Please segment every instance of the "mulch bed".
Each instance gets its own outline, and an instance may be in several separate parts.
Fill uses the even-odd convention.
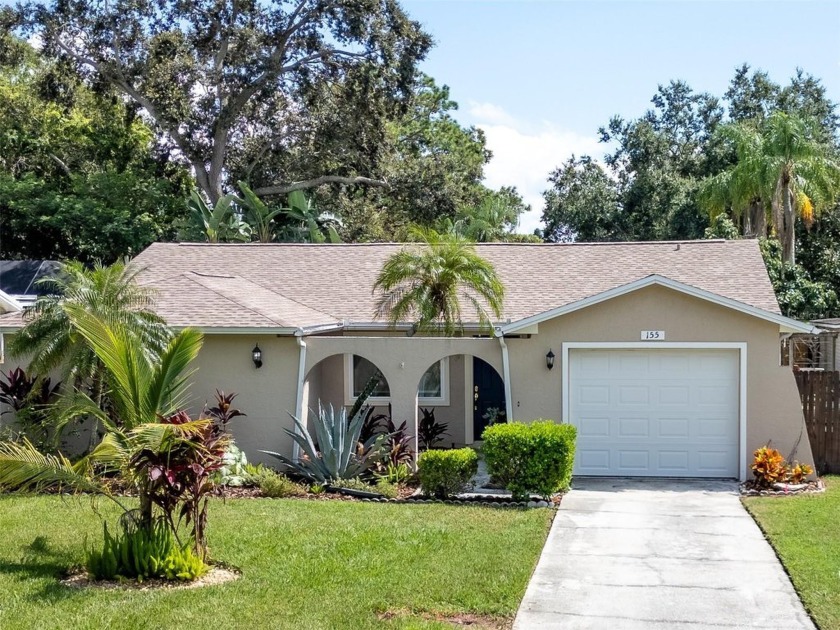
[[[126,590],[140,591],[161,590],[175,590],[192,589],[221,584],[236,580],[241,577],[241,572],[230,567],[218,565],[211,568],[207,574],[197,580],[191,581],[183,581],[160,579],[152,579],[141,582],[134,580],[93,580],[86,571],[73,572],[59,582],[66,587],[77,589]]]
[[[825,492],[825,484],[820,478],[815,481],[810,481],[803,484],[776,484],[772,487],[768,487],[759,485],[753,480],[749,480],[739,485],[739,491],[742,496],[792,496],[804,494],[817,494]]]

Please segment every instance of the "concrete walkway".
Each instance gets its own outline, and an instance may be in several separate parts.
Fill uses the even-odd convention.
[[[812,624],[774,552],[738,499],[735,482],[622,479],[575,479],[574,489],[564,498],[513,626],[515,630],[548,629],[692,629],[711,628],[814,629]]]

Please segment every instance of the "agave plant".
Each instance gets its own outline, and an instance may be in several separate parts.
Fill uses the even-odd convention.
[[[261,451],[278,459],[297,473],[314,483],[327,484],[337,481],[356,478],[363,474],[373,465],[375,448],[380,436],[372,437],[363,443],[359,442],[364,419],[360,413],[348,420],[346,410],[342,407],[337,414],[332,405],[325,408],[319,403],[319,414],[313,423],[315,435],[311,434],[304,423],[292,415],[296,430],[283,429],[301,448],[303,455],[299,461],[294,461],[279,453],[271,451]]]

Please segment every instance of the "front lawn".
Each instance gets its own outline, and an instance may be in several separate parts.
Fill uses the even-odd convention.
[[[213,502],[210,515],[209,540],[213,557],[243,569],[243,577],[236,582],[190,590],[145,592],[78,591],[62,586],[57,579],[66,568],[83,562],[85,541],[98,544],[102,534],[101,520],[90,510],[90,499],[64,499],[53,496],[0,496],[0,629],[33,628],[173,628],[182,627],[332,629],[397,628],[452,628],[429,618],[437,614],[471,613],[502,621],[514,615],[545,539],[552,516],[548,509],[526,511],[437,505],[370,504],[361,502],[246,499]],[[98,510],[112,522],[117,512],[100,499]]]
[[[826,494],[795,497],[762,497],[746,498],[744,502],[748,510],[758,522],[781,558],[806,608],[822,630],[840,629],[840,477],[825,477],[827,488]]]

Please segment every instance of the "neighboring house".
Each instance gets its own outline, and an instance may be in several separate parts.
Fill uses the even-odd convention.
[[[29,260],[0,260],[0,314],[20,312],[24,308],[34,302],[44,291],[36,282],[42,278],[55,276],[61,264],[55,261]],[[4,340],[0,335],[0,365],[4,362],[5,354]]]
[[[793,334],[783,339],[783,363],[797,370],[840,371],[840,318],[812,320],[814,330],[812,334]]]
[[[781,315],[756,240],[544,245],[526,244],[477,244],[478,253],[494,264],[506,287],[505,315],[492,332],[468,322],[461,337],[408,336],[410,321],[394,329],[374,318],[376,297],[371,290],[384,260],[405,246],[396,244],[318,245],[272,244],[231,245],[153,244],[134,260],[141,268],[140,282],[158,289],[157,310],[175,327],[195,326],[206,334],[193,379],[194,411],[211,399],[215,388],[238,392],[237,405],[249,415],[235,426],[236,442],[255,460],[261,448],[293,454],[289,412],[305,419],[319,404],[350,405],[370,376],[378,371],[384,376],[372,402],[391,406],[395,422],[406,420],[415,435],[419,407],[434,407],[438,419],[449,424],[446,446],[475,443],[491,416],[527,421],[543,417],[574,424],[579,428],[575,474],[594,475],[746,478],[752,451],[768,442],[802,462],[813,463],[794,377],[780,362],[779,334],[808,333],[812,327]],[[0,317],[0,332],[14,333],[21,319],[15,314]],[[258,347],[261,366],[253,359]]]

